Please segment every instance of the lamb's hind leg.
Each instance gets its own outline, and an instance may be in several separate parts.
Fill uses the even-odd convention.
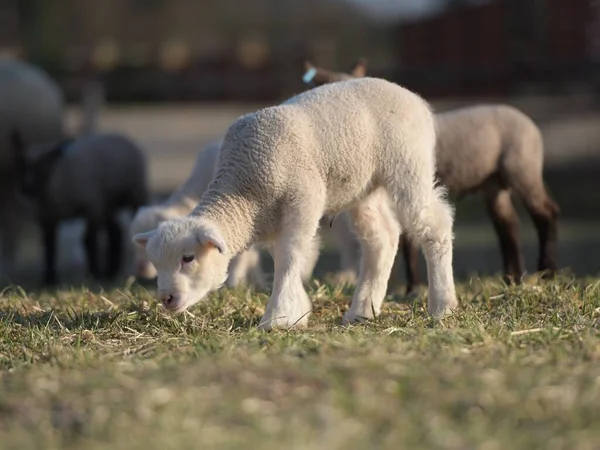
[[[519,282],[524,272],[524,263],[518,237],[519,218],[510,198],[510,191],[494,183],[484,187],[483,193],[486,205],[487,211],[491,218],[499,241],[503,262],[503,271],[507,282]]]
[[[421,244],[427,264],[428,280],[428,313],[435,317],[440,317],[448,313],[457,306],[452,264],[453,241],[453,213],[452,208],[443,197],[443,192],[440,188],[428,189],[423,187],[421,191],[416,191],[415,186],[411,186],[412,192],[402,192],[398,186],[395,191],[401,194],[396,199],[400,222],[410,238],[417,244]]]
[[[381,188],[374,192],[350,210],[351,217],[355,231],[360,242],[362,254],[358,280],[351,306],[344,316],[344,324],[359,320],[372,318],[379,315],[386,292],[395,255],[397,251],[400,232],[400,226],[391,208],[389,196],[386,191]]]
[[[324,199],[320,202],[312,199],[304,204],[298,205],[285,213],[282,225],[282,229],[275,241],[272,253],[274,260],[274,275],[273,290],[264,314],[260,322],[259,327],[265,330],[276,328],[306,327],[308,323],[308,317],[312,309],[312,305],[303,285],[303,279],[306,275],[306,270],[310,265],[309,259],[313,254],[315,247],[315,240],[324,204]]]
[[[553,201],[542,187],[538,196],[523,197],[528,211],[532,218],[537,231],[539,243],[539,247],[538,270],[545,272],[545,275],[551,277],[555,275],[557,268],[557,217],[560,211],[558,205]]]

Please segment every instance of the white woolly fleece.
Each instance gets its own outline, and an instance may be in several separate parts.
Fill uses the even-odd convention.
[[[327,85],[302,93],[281,104],[243,116],[229,128],[218,158],[216,174],[199,204],[187,218],[166,221],[155,231],[134,237],[137,244],[147,248],[149,258],[157,268],[160,295],[167,310],[179,311],[188,307],[218,286],[225,273],[221,273],[224,263],[257,241],[273,243],[275,274],[273,292],[260,326],[265,329],[306,325],[311,306],[301,281],[307,255],[314,251],[314,239],[322,215],[348,210],[362,245],[361,272],[351,308],[345,315],[346,323],[379,314],[396,249],[400,227],[423,243],[429,272],[429,312],[438,317],[456,307],[452,267],[452,209],[443,198],[444,191],[435,187],[435,128],[433,116],[427,103],[417,95],[395,84],[381,79],[361,78]]]

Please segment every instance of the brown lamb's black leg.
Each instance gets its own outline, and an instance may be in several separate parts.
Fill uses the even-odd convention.
[[[409,238],[404,233],[401,237],[402,252],[406,263],[406,272],[407,284],[406,295],[413,293],[419,286],[423,284],[423,280],[420,272],[419,259],[419,247]]]
[[[419,247],[413,244],[413,242],[403,234],[400,236],[399,249],[396,254],[389,285],[389,290],[392,291],[398,288],[400,284],[398,281],[398,274],[401,266],[405,263],[405,272],[407,284],[406,291],[406,295],[412,294],[418,286],[423,285],[420,273],[419,258]]]
[[[532,218],[538,234],[539,247],[538,270],[544,272],[544,276],[549,278],[555,276],[557,268],[557,217],[560,211],[559,206],[547,195],[544,199],[536,202],[526,202],[527,209]]]
[[[484,191],[484,196],[488,213],[493,221],[494,227],[498,237],[503,260],[503,269],[505,280],[509,283],[519,283],[524,271],[524,264],[519,242],[518,235],[519,220],[518,215],[512,203],[509,190],[493,185],[495,186],[488,186]]]

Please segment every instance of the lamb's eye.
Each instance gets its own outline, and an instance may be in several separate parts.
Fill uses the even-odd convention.
[[[182,258],[182,262],[185,263],[189,263],[193,261],[195,257],[194,255],[190,255],[188,256],[183,256]]]

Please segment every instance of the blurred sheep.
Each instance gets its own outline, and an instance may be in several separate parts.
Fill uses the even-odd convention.
[[[519,220],[511,199],[511,193],[515,193],[523,202],[535,225],[539,240],[538,270],[551,276],[556,272],[557,218],[560,209],[545,189],[543,177],[543,140],[540,130],[532,120],[514,107],[498,104],[494,105],[479,105],[436,114],[437,139],[436,152],[437,176],[447,188],[451,197],[460,198],[468,194],[478,192],[482,195],[498,236],[503,260],[503,271],[508,281],[519,281],[525,270],[518,237]],[[418,249],[408,236],[402,236],[401,244],[406,262],[407,292],[411,292],[422,281],[418,261]],[[357,65],[360,69],[350,75],[337,73],[316,68],[308,62],[304,80],[316,86],[339,81],[341,76],[353,78],[355,73],[364,73],[367,63],[362,59]],[[356,241],[352,242],[347,232],[337,237],[338,243],[345,249],[342,253],[342,267],[345,272],[357,272],[358,248]],[[339,220],[338,227],[347,227],[345,220]],[[394,266],[399,265],[399,252]]]
[[[84,240],[89,272],[96,279],[103,277],[112,278],[119,273],[124,246],[117,214],[120,209],[128,208],[134,211],[148,201],[145,157],[135,143],[120,134],[93,134],[73,140],[64,140],[51,145],[28,146],[20,130],[14,129],[10,135],[22,191],[33,200],[42,232],[45,252],[44,284],[53,284],[57,283],[56,258],[56,240],[57,228],[61,221],[81,217],[87,222]],[[100,230],[106,230],[108,239],[106,271],[102,271],[99,264],[98,239]]]
[[[58,86],[49,76],[36,66],[23,62],[0,58],[0,272],[10,276],[16,265],[17,248],[25,221],[31,219],[31,212],[26,201],[19,193],[16,163],[11,147],[11,130],[16,129],[22,130],[22,139],[31,144],[60,141],[63,137],[63,114],[65,106],[64,98]]]

